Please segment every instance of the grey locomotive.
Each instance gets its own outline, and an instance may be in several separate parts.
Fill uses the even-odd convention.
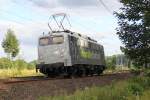
[[[40,71],[42,73],[48,76],[55,76],[62,75],[73,76],[92,75],[99,75],[104,71],[106,67],[105,64],[104,49],[102,45],[98,44],[97,41],[94,40],[89,37],[82,35],[78,33],[69,31],[70,30],[67,30],[63,31],[56,31],[51,33],[53,34],[42,35],[44,36],[39,37],[38,54],[38,64],[36,65],[36,69]]]

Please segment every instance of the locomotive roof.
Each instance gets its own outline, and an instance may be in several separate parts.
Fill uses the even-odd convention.
[[[59,35],[63,35],[65,33],[75,37],[82,38],[88,40],[92,42],[97,43],[97,41],[85,35],[75,32],[73,32],[69,30],[64,30],[66,31],[52,31],[54,32],[47,34],[42,34],[44,35],[40,36],[40,39],[42,37],[46,37],[51,35],[49,34],[58,35],[59,32]]]

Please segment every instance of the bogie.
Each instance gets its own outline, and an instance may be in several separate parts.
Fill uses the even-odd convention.
[[[56,68],[54,67],[46,68],[48,67],[42,67],[40,70],[41,73],[43,73],[49,77],[60,76],[75,77],[90,76],[103,74],[102,73],[104,69],[103,70],[103,66],[81,66],[77,65],[75,66],[64,67],[64,66]]]

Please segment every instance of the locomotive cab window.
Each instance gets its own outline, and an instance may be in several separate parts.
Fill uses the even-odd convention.
[[[49,43],[49,38],[47,37],[43,37],[45,38],[40,38],[39,43],[41,46],[48,45]]]
[[[64,41],[64,37],[62,36],[51,36],[53,37],[48,37],[40,38],[39,43],[40,46],[43,46],[57,44],[62,44]]]
[[[53,38],[53,44],[60,44],[64,42],[64,37],[62,36],[56,36],[54,37]]]

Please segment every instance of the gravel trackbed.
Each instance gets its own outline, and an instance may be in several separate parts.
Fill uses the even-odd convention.
[[[73,78],[60,78],[53,79],[43,80],[44,77],[37,77],[37,78],[42,80],[38,81],[31,81],[25,82],[21,80],[26,80],[31,79],[31,78],[36,79],[36,77],[16,78],[10,79],[0,80],[0,100],[36,100],[41,96],[49,96],[60,95],[65,93],[69,94],[74,93],[77,89],[81,89],[81,90],[87,87],[98,86],[108,85],[113,81],[118,81],[127,79],[133,76],[129,73],[119,73],[115,74],[105,75],[89,77]],[[13,81],[15,80],[20,80],[22,81],[20,82],[15,82],[11,84],[11,82],[9,84],[5,84],[8,82],[6,81]]]

